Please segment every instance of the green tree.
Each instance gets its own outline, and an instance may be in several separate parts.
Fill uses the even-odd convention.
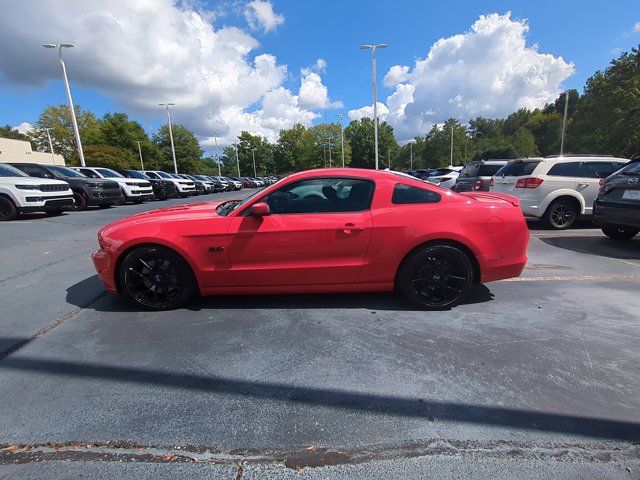
[[[470,139],[466,127],[454,119],[448,119],[441,128],[435,124],[426,137],[422,157],[425,167],[430,168],[435,168],[449,165],[451,161],[451,137],[453,128],[453,165],[462,165],[470,159],[471,152],[470,145]]]
[[[366,118],[359,120],[353,120],[345,130],[345,137],[350,146],[351,154],[351,166],[362,168],[375,168],[375,156],[374,125],[372,119]],[[392,167],[400,149],[394,135],[393,127],[386,122],[381,122],[378,128],[378,138],[379,168],[384,168],[388,165],[390,157]]]
[[[65,104],[55,106],[51,105],[45,108],[34,125],[34,130],[30,135],[39,151],[49,151],[49,146],[45,128],[50,128],[54,152],[63,156],[69,162],[76,154],[76,143],[74,138],[71,117],[69,109]],[[75,112],[81,139],[83,146],[105,144],[100,127],[100,121],[91,112],[83,111],[79,105],[75,105]]]
[[[300,124],[296,124],[292,128],[281,130],[279,136],[278,140],[273,149],[273,153],[275,173],[280,174],[286,174],[313,168],[323,167],[322,148],[318,143],[316,135],[311,131]]]
[[[141,125],[136,121],[129,120],[127,113],[107,113],[103,116],[100,127],[104,144],[124,149],[130,152],[136,156],[139,156],[138,147],[138,141],[140,144],[145,168],[160,168],[161,151],[159,147],[151,141]]]
[[[569,126],[566,139],[568,152],[610,154],[627,157],[640,153],[640,46],[615,58],[604,72],[598,71],[587,82],[583,95],[578,103],[573,120],[573,124]]]
[[[189,173],[196,172],[199,166],[200,161],[204,152],[200,146],[195,134],[182,125],[174,124],[172,128],[176,157],[176,161],[179,173]],[[153,143],[159,148],[161,153],[160,162],[160,168],[173,172],[173,161],[168,127],[165,123],[153,136]]]
[[[136,157],[130,151],[120,148],[107,145],[90,145],[83,148],[83,152],[86,165],[96,167],[104,167],[114,169],[135,168],[139,168],[139,163]],[[79,158],[76,152],[69,165],[80,165]]]

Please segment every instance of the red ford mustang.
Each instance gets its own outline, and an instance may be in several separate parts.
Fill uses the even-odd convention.
[[[98,235],[100,249],[93,254],[93,262],[107,291],[122,294],[139,305],[152,309],[171,309],[183,304],[198,290],[202,295],[313,292],[400,291],[414,304],[429,309],[448,309],[462,301],[474,284],[519,276],[525,265],[529,232],[516,198],[496,193],[453,193],[401,173],[354,169],[322,169],[294,174],[243,200],[199,203],[151,211],[117,221],[102,228]]]

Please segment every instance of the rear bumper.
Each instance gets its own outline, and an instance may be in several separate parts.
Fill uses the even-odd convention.
[[[480,283],[486,283],[501,280],[518,277],[521,275],[526,265],[527,261],[526,257],[521,261],[511,263],[485,266],[484,271],[482,269]]]
[[[640,208],[636,208],[609,204],[602,204],[601,202],[595,201],[593,208],[593,222],[600,227],[605,226],[623,226],[636,228],[640,228]]]
[[[114,275],[115,271],[115,265],[114,265],[111,257],[102,250],[97,250],[91,255],[94,266],[103,285],[106,290],[111,293],[118,293]]]

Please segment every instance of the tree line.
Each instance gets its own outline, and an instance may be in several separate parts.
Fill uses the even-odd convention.
[[[458,166],[475,159],[505,159],[559,154],[565,102],[568,94],[568,110],[564,152],[604,154],[628,157],[640,154],[640,49],[636,47],[614,59],[604,71],[597,71],[587,82],[582,95],[571,89],[543,108],[531,110],[522,108],[503,118],[494,119],[477,117],[464,124],[457,119],[449,119],[401,146],[398,142],[391,125],[384,121],[379,124],[379,156],[381,169],[389,166],[395,169],[431,168],[449,165],[453,135],[453,163]],[[329,123],[308,127],[298,124],[280,131],[278,139],[274,143],[244,130],[238,137],[237,146],[226,146],[219,157],[223,174],[237,176],[238,162],[241,176],[254,176],[253,158],[257,175],[285,174],[297,171],[343,164],[341,132],[344,136],[344,166],[374,168],[374,131],[372,119],[364,118],[350,122],[343,131],[340,123]],[[126,113],[107,113],[101,119],[77,106],[76,114],[87,164],[115,168],[139,168],[138,145],[139,141],[146,168],[172,170],[173,166],[168,128],[164,125],[150,136],[138,122],[129,119]],[[55,153],[62,154],[70,165],[78,163],[68,107],[64,105],[47,107],[40,115],[33,131],[27,136],[5,127],[0,127],[0,136],[30,140],[39,151],[49,151],[45,128],[50,128]],[[178,167],[181,172],[217,174],[216,158],[202,150],[195,134],[183,126],[175,123],[173,131]]]

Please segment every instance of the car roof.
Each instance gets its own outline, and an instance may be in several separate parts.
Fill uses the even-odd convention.
[[[551,161],[561,163],[581,161],[587,161],[585,162],[596,161],[621,161],[628,162],[630,159],[616,157],[609,155],[594,155],[590,154],[586,155],[582,155],[572,154],[574,155],[554,156],[548,156],[541,159],[547,162]]]

